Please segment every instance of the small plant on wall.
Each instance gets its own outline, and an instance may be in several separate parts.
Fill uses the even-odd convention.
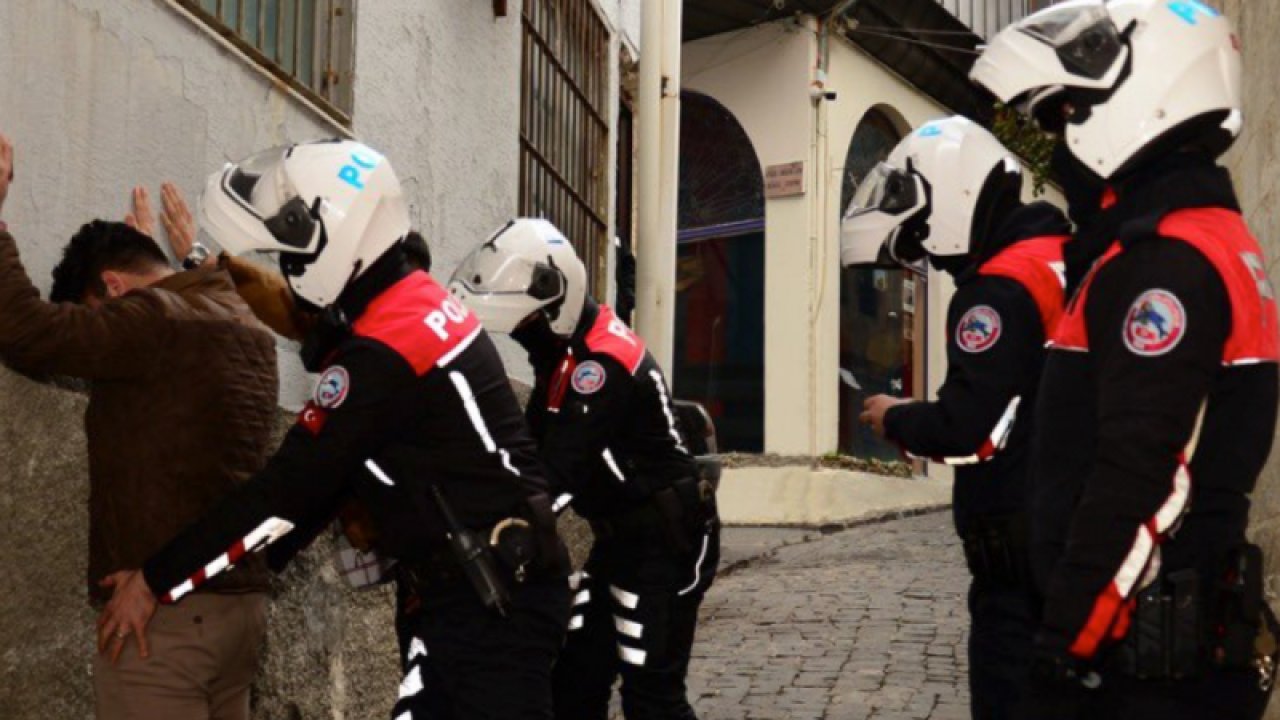
[[[1050,175],[1050,164],[1056,139],[1043,131],[1030,119],[1000,103],[995,103],[995,117],[992,129],[995,136],[1008,148],[1021,158],[1028,166],[1032,173],[1034,193],[1038,196],[1042,193]]]

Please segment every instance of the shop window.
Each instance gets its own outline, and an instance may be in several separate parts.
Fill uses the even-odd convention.
[[[702,403],[715,420],[720,449],[756,452],[763,449],[764,318],[764,184],[759,162],[747,134],[728,110],[704,94],[682,93],[679,183],[676,324],[673,382],[676,396]]]
[[[902,460],[898,447],[879,438],[857,420],[866,397],[883,394],[921,399],[926,385],[924,374],[927,276],[906,270],[852,267],[841,271],[839,375],[839,451],[859,457],[887,460]],[[845,208],[856,190],[857,184],[875,164],[885,159],[903,136],[886,111],[874,108],[863,117],[850,142],[844,168],[841,211]]]

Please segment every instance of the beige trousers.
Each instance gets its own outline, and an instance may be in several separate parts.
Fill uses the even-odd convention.
[[[95,653],[93,672],[97,719],[102,720],[249,720],[249,689],[258,666],[259,652],[265,635],[267,598],[264,593],[230,594],[194,593],[175,605],[160,605],[147,628],[150,657],[143,661],[131,639],[116,664],[100,653]]]

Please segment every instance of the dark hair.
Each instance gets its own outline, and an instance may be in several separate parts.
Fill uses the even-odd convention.
[[[141,273],[159,266],[168,267],[168,259],[154,240],[124,223],[99,220],[95,220],[82,226],[64,249],[62,259],[52,272],[53,282],[50,298],[52,302],[80,302],[90,293],[99,297],[106,296],[106,288],[100,275],[106,270]]]

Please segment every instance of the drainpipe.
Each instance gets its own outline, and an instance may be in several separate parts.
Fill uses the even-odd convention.
[[[636,329],[667,376],[671,376],[674,342],[674,324],[680,104],[681,0],[648,0],[642,4],[642,25],[637,116],[638,140],[637,159],[638,231],[635,245],[637,268]]]

